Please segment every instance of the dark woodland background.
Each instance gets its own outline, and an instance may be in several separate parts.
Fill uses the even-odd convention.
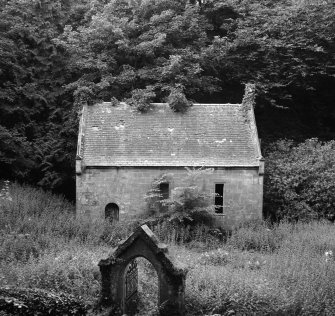
[[[332,142],[322,143],[335,138],[335,10],[332,1],[268,0],[219,0],[215,1],[151,0],[0,0],[0,178],[29,183],[64,194],[73,200],[75,191],[74,170],[79,112],[83,102],[125,100],[139,95],[156,102],[164,102],[170,93],[177,90],[194,102],[214,103],[221,102],[241,103],[245,83],[255,83],[257,87],[256,119],[269,173],[272,169],[270,159],[279,163],[291,155],[296,159],[320,157],[320,150],[328,153],[335,148]],[[320,139],[310,141],[292,154],[292,147],[312,137]],[[297,179],[305,172],[299,170]],[[327,207],[333,208],[333,200]],[[270,192],[269,198],[276,202]],[[301,195],[301,188],[295,191]],[[333,185],[328,191],[335,190]]]

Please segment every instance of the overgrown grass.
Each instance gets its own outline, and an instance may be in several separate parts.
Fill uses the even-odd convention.
[[[200,311],[210,314],[210,312],[226,315],[236,314],[241,315],[255,314],[260,315],[332,315],[335,305],[334,297],[335,291],[335,263],[331,257],[326,257],[325,252],[330,250],[334,251],[335,232],[333,224],[322,222],[292,224],[286,223],[277,225],[271,229],[264,225],[243,227],[233,232],[228,242],[218,249],[200,255],[197,260],[193,259],[193,263],[187,279],[187,301],[190,314],[195,315],[202,315]],[[183,258],[184,254],[179,254],[179,258]]]
[[[263,223],[250,223],[234,230],[224,243],[205,226],[183,228],[167,223],[158,224],[152,228],[161,240],[169,244],[169,250],[172,256],[186,264],[189,270],[186,282],[186,299],[187,315],[191,316],[216,314],[223,315],[332,315],[335,308],[335,263],[329,251],[335,252],[335,234],[334,225],[328,222],[292,223],[285,222],[271,226]],[[106,257],[112,246],[132,232],[136,222],[123,222],[113,225],[106,222],[78,222],[74,216],[74,206],[63,199],[42,191],[13,184],[10,188],[10,199],[0,198],[0,286],[14,286],[45,289],[68,293],[84,298],[86,302],[93,304],[99,296],[100,284],[100,275],[97,264],[100,259]],[[141,288],[145,290],[151,283],[152,271],[145,265],[141,273]]]
[[[3,234],[29,234],[34,241],[44,243],[48,250],[50,242],[52,244],[55,238],[61,239],[65,242],[74,240],[79,243],[90,244],[98,244],[103,240],[116,244],[130,232],[136,223],[128,221],[128,225],[120,224],[116,223],[112,224],[107,221],[78,221],[75,217],[75,207],[62,197],[51,194],[40,189],[32,188],[28,186],[21,186],[13,183],[10,188],[10,199],[1,199],[0,206],[0,232]]]
[[[14,286],[54,290],[81,296],[92,303],[98,298],[100,287],[100,274],[97,265],[100,259],[106,257],[111,248],[131,232],[135,224],[134,222],[129,222],[125,225],[121,223],[112,224],[106,221],[85,222],[76,220],[74,206],[63,198],[39,189],[12,184],[9,189],[9,193],[0,199],[0,286]]]

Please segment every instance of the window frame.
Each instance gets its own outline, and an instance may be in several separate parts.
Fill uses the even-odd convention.
[[[161,195],[161,200],[168,199],[170,198],[170,182],[168,181],[163,181],[165,182],[161,182],[159,185],[159,191],[162,196]],[[161,185],[167,185],[167,191],[164,192],[167,192],[167,197],[166,199],[163,195],[163,193],[161,189]]]
[[[163,213],[168,211],[168,206],[163,206],[161,202],[163,200],[170,199],[171,189],[171,183],[168,181],[164,181],[159,184],[159,194],[161,195],[159,199],[160,203],[160,212],[162,212]],[[167,192],[167,197],[164,197],[161,189],[161,185],[164,185],[162,184],[167,185],[168,190],[164,192]]]
[[[214,214],[218,216],[223,216],[225,215],[223,210],[224,208],[224,197],[226,182],[222,181],[218,182],[214,182],[214,202],[215,212]],[[222,199],[221,212],[217,212],[216,205],[216,187],[217,185],[221,185],[223,186],[222,191]]]

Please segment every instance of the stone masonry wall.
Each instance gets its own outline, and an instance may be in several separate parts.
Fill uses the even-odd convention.
[[[188,172],[183,168],[137,168],[86,168],[81,175],[77,175],[77,216],[80,218],[88,218],[92,220],[100,218],[104,218],[105,206],[109,203],[115,203],[119,206],[120,212],[120,220],[133,216],[145,211],[146,207],[146,203],[144,197],[150,188],[153,180],[165,174],[171,175],[170,188],[170,192],[175,187],[186,185],[183,181]],[[198,184],[201,188],[209,192],[215,193],[215,183],[224,183],[224,214],[220,215],[214,214],[217,224],[224,227],[229,228],[245,220],[258,219],[262,219],[263,181],[263,176],[258,176],[258,168],[239,169],[227,168],[216,168],[212,174],[201,180]]]

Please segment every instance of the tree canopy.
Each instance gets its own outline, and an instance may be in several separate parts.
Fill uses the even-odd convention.
[[[215,103],[220,102],[241,102],[244,83],[255,83],[257,87],[256,118],[261,138],[265,143],[284,137],[299,140],[314,136],[326,140],[335,138],[335,122],[334,62],[335,56],[335,10],[331,1],[275,0],[206,0],[200,1],[168,0],[0,0],[0,177],[21,180],[63,192],[74,188],[74,161],[78,123],[77,116],[83,102],[127,100],[144,111],[148,102],[168,102],[177,110],[184,110],[193,102]]]

